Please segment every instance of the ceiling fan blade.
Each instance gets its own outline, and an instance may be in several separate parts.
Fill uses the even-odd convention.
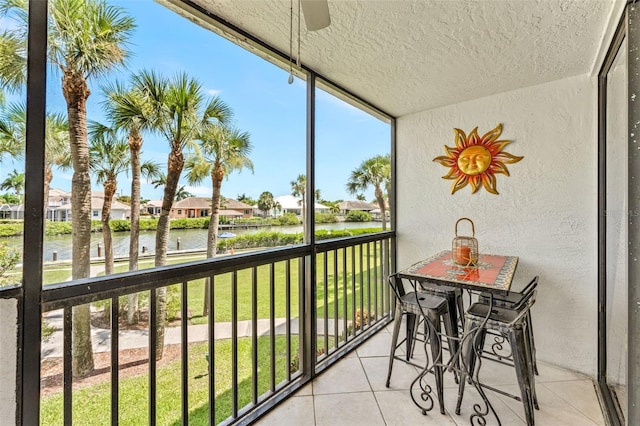
[[[314,31],[322,29],[330,25],[331,22],[327,0],[301,0],[301,4],[307,29],[310,31]]]

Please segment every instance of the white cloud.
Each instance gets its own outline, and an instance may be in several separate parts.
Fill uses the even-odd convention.
[[[219,95],[222,91],[218,89],[207,89],[206,92],[208,95],[215,96]]]

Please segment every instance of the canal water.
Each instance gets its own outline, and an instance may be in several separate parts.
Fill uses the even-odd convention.
[[[180,250],[206,250],[207,240],[207,229],[188,229],[186,230],[171,230],[169,236],[168,250],[178,250],[178,239],[180,239]],[[59,236],[46,236],[44,243],[44,261],[52,261],[55,253],[58,261],[71,259],[72,235],[61,235]],[[284,233],[302,233],[302,225],[296,226],[284,226],[262,227],[246,229],[221,229],[220,232],[231,232],[237,235],[268,231],[274,231]],[[359,223],[345,222],[328,224],[317,224],[315,229],[334,230],[381,227],[381,222],[365,222]],[[130,232],[113,232],[114,257],[128,257]],[[148,253],[153,253],[155,249],[155,231],[140,231],[139,247],[142,253],[143,249]],[[98,257],[98,245],[104,246],[101,233],[93,233],[91,240],[91,257]],[[11,247],[22,249],[22,237],[1,239]]]

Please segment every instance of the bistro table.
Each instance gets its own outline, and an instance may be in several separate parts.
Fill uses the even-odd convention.
[[[518,257],[484,254],[480,254],[478,260],[474,265],[460,266],[453,261],[451,251],[446,250],[436,254],[414,264],[396,274],[399,277],[407,280],[415,286],[428,284],[462,288],[472,293],[482,293],[488,296],[490,306],[484,322],[474,329],[465,331],[461,337],[454,336],[464,342],[471,343],[479,359],[481,349],[475,343],[475,338],[488,319],[492,308],[494,295],[508,295],[518,262]],[[479,393],[485,404],[484,408],[477,404],[473,406],[474,412],[470,418],[471,424],[486,424],[486,417],[491,411],[500,425],[498,416],[487,397],[478,378],[479,368],[475,371],[468,371],[468,367],[461,357],[462,343],[457,351],[443,367],[449,370],[461,368],[463,380],[467,377]],[[434,364],[427,363],[423,370],[413,382],[410,390],[413,401],[424,413],[430,409],[432,404],[423,405],[425,401],[432,401],[431,388],[423,378],[433,370]],[[433,329],[433,324],[423,315],[429,327]],[[414,398],[414,392],[419,394],[418,398]],[[458,408],[455,414],[460,414]],[[460,362],[455,362],[460,358]]]

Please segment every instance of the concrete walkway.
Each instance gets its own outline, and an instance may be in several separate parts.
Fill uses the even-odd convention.
[[[63,353],[63,310],[57,310],[47,314],[46,318],[48,323],[57,329],[50,338],[41,344],[41,355],[42,359],[53,357],[62,357]],[[127,349],[149,347],[149,330],[120,330],[118,334],[119,338],[119,349]],[[111,330],[92,327],[91,332],[94,353],[101,352],[109,352],[111,348]],[[208,340],[208,325],[204,324],[188,325],[188,342],[200,342]],[[214,336],[215,340],[224,339],[232,338],[232,322],[227,322],[215,323],[214,330]],[[165,345],[181,344],[181,327],[166,327],[165,332]],[[238,337],[252,337],[252,325],[250,320],[237,322],[237,329]],[[258,319],[257,324],[257,336],[270,335],[270,319]],[[286,333],[286,318],[275,318],[275,334],[281,335]],[[299,328],[299,318],[292,318],[290,322],[291,334],[298,334]],[[324,320],[320,319],[317,326],[319,335],[324,334]],[[334,321],[329,318],[329,334],[334,330]],[[344,329],[343,323],[339,319],[339,333]]]
[[[48,324],[57,330],[41,346],[41,358],[63,357],[63,310],[50,311],[45,316]],[[119,330],[119,349],[126,349],[149,347],[149,330]],[[111,348],[111,330],[91,327],[92,344],[94,353],[101,352],[109,352]],[[200,342],[208,340],[208,324],[199,324],[188,326],[188,342]],[[214,325],[214,336],[216,340],[232,338],[232,322],[221,322]],[[181,344],[181,327],[166,327],[165,332],[165,345]],[[238,337],[252,337],[252,325],[250,320],[237,322]],[[270,319],[258,319],[257,324],[257,336],[270,335]],[[275,334],[280,335],[286,334],[286,318],[275,318]],[[95,276],[104,272],[104,263],[92,263],[90,275]],[[292,318],[290,322],[291,334],[298,334],[299,326],[299,318]],[[318,335],[324,334],[324,319],[319,319],[317,325]],[[334,330],[334,320],[329,318],[329,334]],[[344,328],[343,322],[339,319],[339,334]]]

